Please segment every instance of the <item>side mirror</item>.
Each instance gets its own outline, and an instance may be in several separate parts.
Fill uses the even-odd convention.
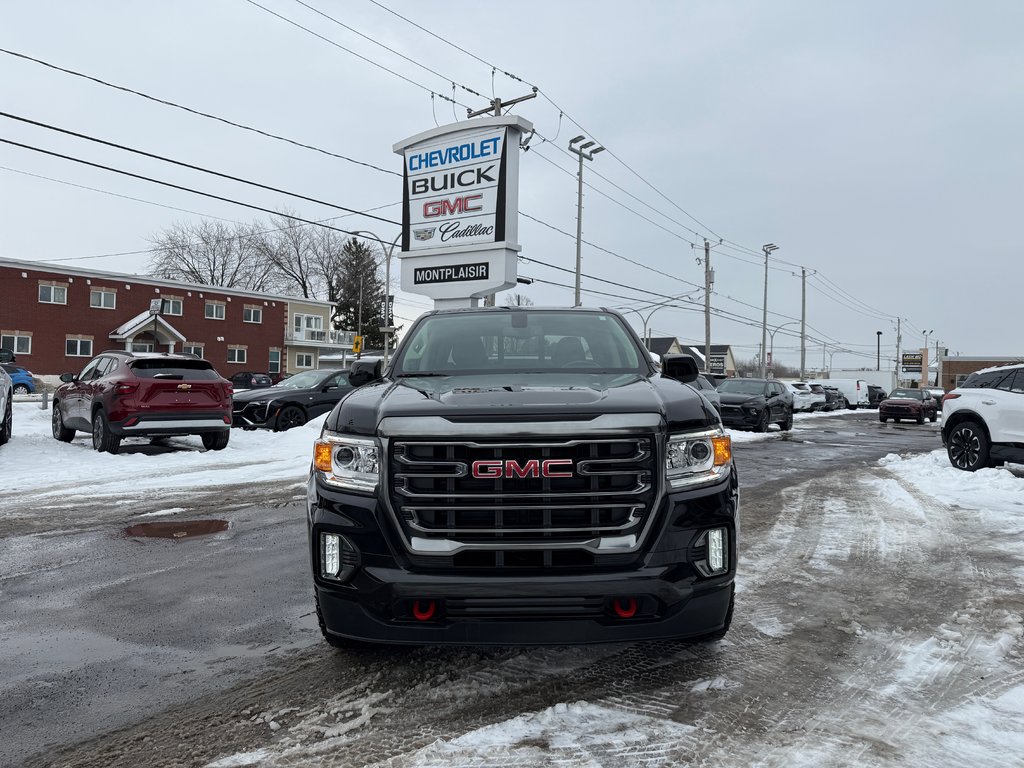
[[[352,363],[349,380],[353,387],[358,387],[382,379],[382,360],[358,360]]]
[[[699,374],[699,368],[694,358],[689,355],[677,354],[675,355],[666,355],[662,356],[662,375],[684,383],[690,383],[695,382]]]
[[[60,380],[65,383],[70,383],[75,381],[77,377],[75,373],[64,373],[60,375]]]

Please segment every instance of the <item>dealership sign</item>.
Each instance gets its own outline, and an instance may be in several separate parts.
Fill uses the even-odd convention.
[[[403,207],[401,249],[403,290],[430,296],[445,306],[472,306],[479,297],[515,286],[519,246],[517,239],[519,142],[522,133],[532,131],[532,123],[518,116],[502,116],[465,121],[427,131],[395,144],[394,151],[403,157]]]
[[[720,374],[726,374],[726,357],[723,355],[711,355],[709,358],[708,371],[709,373]]]
[[[904,353],[902,356],[902,369],[904,373],[918,373],[922,372],[923,355],[920,353]]]

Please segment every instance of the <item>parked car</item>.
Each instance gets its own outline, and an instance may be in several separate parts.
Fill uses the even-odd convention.
[[[694,389],[700,392],[712,405],[720,415],[721,413],[721,399],[720,394],[713,384],[702,374],[697,376],[696,380],[688,384]]]
[[[942,411],[942,402],[946,393],[944,389],[940,387],[929,387],[927,390],[935,400],[939,411]]]
[[[300,426],[315,417],[328,412],[355,387],[350,378],[350,371],[346,369],[333,368],[309,370],[292,375],[275,386],[235,393],[233,411],[233,426],[250,429],[265,428],[281,431]]]
[[[35,384],[32,372],[18,365],[9,363],[2,363],[0,366],[10,377],[13,388],[13,393],[20,395],[31,394],[35,392]]]
[[[859,407],[865,407],[869,406],[868,386],[867,381],[860,379],[830,379],[811,382],[833,387],[838,390],[842,397],[841,405],[849,409],[855,409]]]
[[[814,392],[806,382],[785,382],[785,385],[793,397],[793,410],[797,412],[822,410],[826,403],[826,397],[823,391],[819,392]]]
[[[885,424],[890,417],[897,423],[903,420],[914,420],[919,424],[923,424],[926,417],[932,422],[937,421],[937,407],[935,401],[926,389],[914,388],[895,389],[888,397],[879,404],[879,420]]]
[[[6,444],[11,438],[13,423],[12,403],[13,389],[11,378],[3,367],[0,367],[0,445]]]
[[[700,375],[704,376],[717,390],[721,383],[729,378],[726,374],[710,373],[703,373]]]
[[[723,425],[751,429],[757,432],[766,432],[771,423],[778,423],[783,430],[791,430],[793,421],[793,404],[792,397],[782,382],[771,379],[749,378],[734,378],[724,381],[718,388],[721,399],[721,415]]]
[[[812,392],[819,392],[825,396],[825,404],[819,409],[825,411],[833,411],[838,409],[842,403],[842,398],[838,390],[833,387],[826,387],[819,384],[809,383]]]
[[[1024,463],[1024,363],[982,370],[971,375],[958,387],[944,396],[943,409],[942,439],[952,466],[962,470],[973,471],[985,467],[1001,466],[1006,461]]]
[[[245,389],[256,389],[274,386],[270,374],[247,371],[233,374],[230,379],[235,392]]]
[[[117,453],[124,437],[163,437],[199,435],[206,449],[221,450],[227,446],[230,434],[232,389],[230,382],[220,376],[208,361],[187,355],[130,352],[116,350],[104,352],[90,361],[79,374],[65,373],[60,378],[65,383],[54,392],[52,416],[52,436],[63,442],[71,442],[77,430],[91,432],[93,448],[102,452]]]
[[[11,363],[16,361],[16,357],[15,353],[11,349],[4,347],[0,347],[0,363]]]
[[[868,384],[869,407],[873,408],[877,408],[881,401],[885,399],[888,396],[884,388],[880,386],[872,384]]]

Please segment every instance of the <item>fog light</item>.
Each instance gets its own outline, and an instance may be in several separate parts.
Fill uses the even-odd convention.
[[[340,570],[341,565],[340,540],[340,535],[325,533],[322,536],[323,566],[323,575],[327,576],[336,577]]]
[[[708,532],[708,563],[709,569],[713,572],[717,572],[725,569],[726,564],[725,543],[726,532],[724,528],[716,528]]]
[[[341,582],[348,580],[353,574],[360,563],[359,551],[353,543],[344,536],[334,533],[320,532],[320,578]]]

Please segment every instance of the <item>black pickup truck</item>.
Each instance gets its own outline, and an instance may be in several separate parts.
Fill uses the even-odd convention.
[[[425,314],[411,326],[389,367],[352,372],[369,380],[346,396],[332,411],[317,442],[308,487],[308,531],[317,613],[326,642],[342,647],[354,640],[389,643],[521,645],[629,641],[655,638],[720,639],[732,619],[740,494],[729,440],[715,410],[703,396],[683,383],[697,377],[696,363],[688,356],[667,356],[659,373],[635,333],[618,313],[608,310],[505,307],[436,311]]]

